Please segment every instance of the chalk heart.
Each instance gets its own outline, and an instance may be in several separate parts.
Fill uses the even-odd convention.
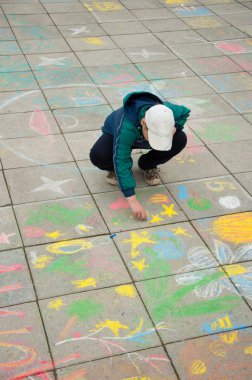
[[[128,203],[123,197],[119,196],[116,200],[116,201],[111,204],[110,205],[110,209],[114,210],[127,209],[130,207]]]
[[[224,208],[231,209],[235,209],[239,207],[240,207],[241,203],[239,199],[235,196],[226,196],[224,197],[220,197],[219,200],[220,205],[224,207]]]

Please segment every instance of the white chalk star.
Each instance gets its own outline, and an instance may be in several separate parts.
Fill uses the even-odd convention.
[[[43,191],[45,190],[55,192],[53,193],[65,194],[63,190],[62,190],[60,186],[63,184],[73,180],[74,179],[68,179],[60,181],[54,181],[45,177],[41,177],[41,179],[44,183],[42,185],[31,191],[28,193],[34,192]]]
[[[142,49],[142,51],[138,53],[139,52],[135,53],[127,53],[130,55],[139,55],[146,59],[149,59],[151,56],[164,55],[167,53],[161,53],[149,52],[145,49]]]
[[[52,65],[61,66],[65,66],[65,63],[63,62],[61,62],[65,59],[67,59],[67,57],[53,58],[44,57],[40,57],[40,59],[43,61],[39,64],[35,66],[37,67],[42,66],[48,66]]]
[[[90,31],[86,28],[88,27],[84,26],[80,28],[69,28],[69,30],[73,32],[72,35],[73,36],[77,35],[81,33],[90,34]]]

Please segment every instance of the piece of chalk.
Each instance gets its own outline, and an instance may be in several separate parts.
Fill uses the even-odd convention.
[[[114,234],[110,235],[111,240],[112,239],[116,236],[115,232]]]

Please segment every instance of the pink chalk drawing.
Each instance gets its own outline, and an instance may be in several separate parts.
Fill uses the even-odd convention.
[[[223,41],[225,42],[218,42],[215,44],[216,48],[217,48],[223,52],[223,53],[227,53],[236,54],[243,53],[247,52],[246,48],[236,43],[230,43]]]
[[[11,244],[9,240],[9,238],[17,234],[15,233],[8,234],[2,233],[0,235],[0,244]]]
[[[5,310],[1,309],[3,310],[0,310],[0,318],[4,317],[15,316],[22,318],[24,318],[24,316],[25,316],[23,312],[20,312],[12,311],[4,309]]]
[[[8,285],[1,287],[0,288],[0,294],[3,293],[15,290],[18,290],[23,288],[23,285],[19,283],[17,283],[15,284]]]
[[[51,132],[51,127],[44,112],[41,110],[35,110],[32,114],[29,123],[29,127],[41,135],[46,136],[50,135],[52,131]]]
[[[127,209],[130,207],[128,203],[123,197],[119,196],[116,201],[111,204],[110,203],[110,207],[112,210]]]
[[[3,273],[5,273],[17,271],[22,271],[24,269],[24,265],[20,264],[16,264],[12,265],[0,265],[0,274]]]
[[[42,237],[46,234],[46,231],[38,227],[30,226],[26,226],[24,229],[24,233],[25,237],[31,238],[35,238]]]

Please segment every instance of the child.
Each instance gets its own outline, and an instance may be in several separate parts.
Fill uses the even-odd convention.
[[[156,185],[161,184],[157,166],[166,162],[179,153],[186,145],[187,139],[186,135],[182,130],[190,112],[189,108],[163,101],[154,94],[146,92],[134,92],[129,94],[124,98],[122,107],[112,112],[106,119],[102,130],[103,134],[95,143],[90,152],[90,159],[93,164],[100,169],[108,171],[107,182],[113,185],[118,185],[128,202],[136,219],[144,220],[148,215],[136,198],[134,189],[136,185],[132,172],[132,168],[133,162],[131,156],[132,149],[152,149],[146,154],[141,155],[138,161],[138,167],[143,170],[145,182],[150,185]]]

